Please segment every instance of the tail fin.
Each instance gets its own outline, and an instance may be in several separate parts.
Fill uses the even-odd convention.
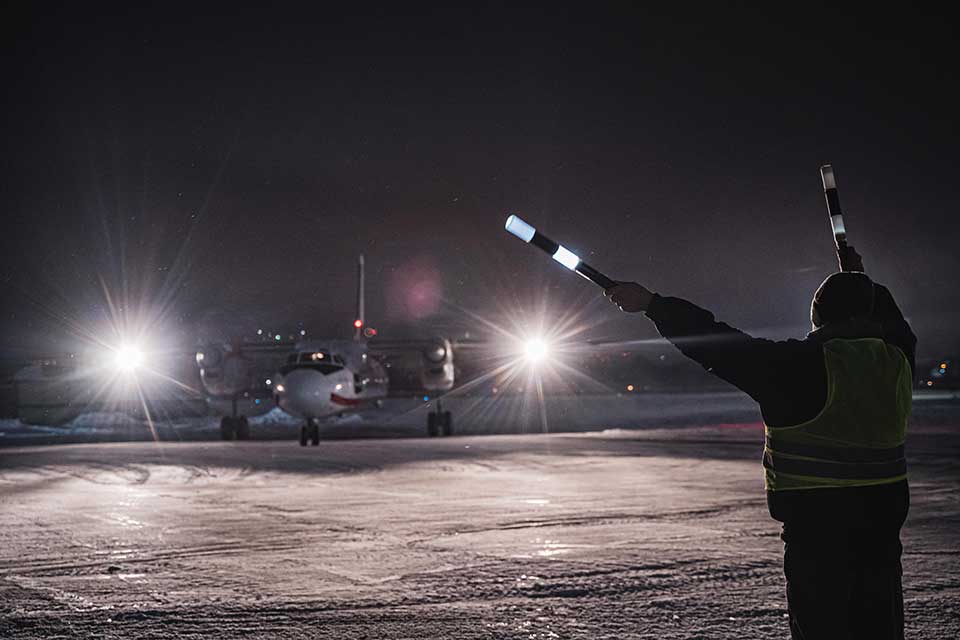
[[[354,324],[355,330],[354,335],[354,339],[358,341],[362,339],[365,325],[365,263],[364,256],[361,252],[358,261],[357,305]]]

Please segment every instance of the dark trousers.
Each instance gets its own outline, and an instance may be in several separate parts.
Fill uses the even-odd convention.
[[[900,555],[902,550],[899,541],[864,541],[863,545],[851,547],[821,538],[816,541],[786,542],[784,567],[787,581],[787,594],[791,635],[794,640],[904,640],[904,623]]]

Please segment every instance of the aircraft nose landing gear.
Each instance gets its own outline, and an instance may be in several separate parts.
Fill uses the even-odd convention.
[[[444,436],[450,436],[453,432],[453,425],[451,413],[443,410],[441,402],[437,401],[435,409],[428,414],[427,429],[427,433],[429,437]]]
[[[312,446],[318,446],[320,438],[319,433],[319,425],[315,419],[307,419],[306,423],[300,427],[300,446],[307,446],[309,440]]]

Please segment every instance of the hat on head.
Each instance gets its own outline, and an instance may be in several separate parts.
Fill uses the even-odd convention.
[[[814,295],[811,306],[811,320],[814,327],[818,328],[830,323],[839,322],[860,316],[867,316],[873,311],[874,287],[872,280],[863,272],[838,272],[827,277],[819,287]]]

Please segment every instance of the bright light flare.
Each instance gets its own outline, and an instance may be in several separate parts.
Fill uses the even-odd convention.
[[[588,303],[582,292],[576,300],[560,300],[550,304],[546,296],[551,287],[543,287],[540,294],[525,298],[517,304],[501,305],[495,315],[488,317],[461,307],[448,300],[443,301],[450,308],[462,314],[481,327],[480,335],[489,334],[477,344],[465,343],[458,348],[472,350],[474,361],[481,367],[472,378],[464,381],[448,393],[448,397],[463,396],[480,391],[485,392],[472,399],[468,410],[475,418],[510,422],[526,432],[528,425],[539,423],[539,432],[550,432],[547,406],[553,393],[575,393],[581,390],[601,390],[616,392],[607,385],[591,376],[591,348],[584,342],[585,334],[600,323],[598,318],[588,317],[598,305]],[[536,239],[536,231],[515,217],[508,219],[508,231],[524,240],[526,235]],[[485,396],[496,400],[485,405],[479,404]],[[464,335],[468,342],[472,336]]]
[[[534,338],[527,341],[524,346],[524,357],[527,362],[533,365],[539,364],[548,358],[550,353],[550,349],[548,344],[543,338]]]
[[[114,355],[114,364],[117,369],[124,372],[132,372],[141,367],[144,363],[144,355],[140,348],[135,345],[121,345],[116,351]]]

